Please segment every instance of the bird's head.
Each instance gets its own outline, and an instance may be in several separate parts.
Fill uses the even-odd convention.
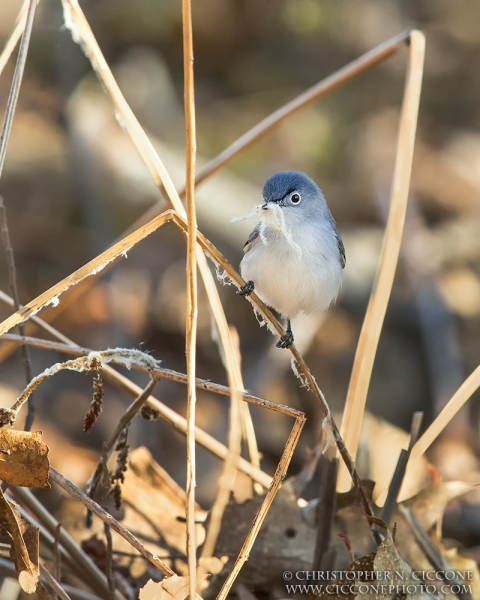
[[[281,171],[268,178],[264,185],[263,192],[264,205],[261,207],[268,211],[270,204],[276,204],[293,216],[295,213],[312,214],[318,214],[323,212],[326,207],[325,199],[322,192],[315,182],[304,173],[297,171]]]

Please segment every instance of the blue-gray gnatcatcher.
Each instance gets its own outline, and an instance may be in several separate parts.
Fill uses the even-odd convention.
[[[240,265],[240,272],[247,284],[236,293],[247,296],[254,290],[264,303],[276,310],[287,320],[286,335],[279,339],[278,348],[289,348],[294,340],[290,320],[300,312],[311,314],[323,312],[335,301],[342,282],[342,270],[345,266],[345,251],[342,241],[322,192],[312,179],[305,174],[297,171],[282,171],[271,176],[266,182],[263,189],[264,205],[257,205],[247,218],[255,217],[258,222],[244,246],[244,256]]]

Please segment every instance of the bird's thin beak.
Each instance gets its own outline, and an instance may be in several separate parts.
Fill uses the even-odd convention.
[[[268,202],[265,202],[262,206],[261,208],[264,210],[267,210],[269,206]]]

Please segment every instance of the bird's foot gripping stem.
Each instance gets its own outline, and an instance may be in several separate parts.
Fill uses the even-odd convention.
[[[254,290],[254,282],[250,280],[246,282],[246,285],[236,291],[237,294],[243,296],[247,296],[251,294]]]
[[[280,338],[276,345],[277,348],[288,349],[294,342],[294,338],[293,333],[291,327],[290,321],[288,318],[287,323],[286,334]]]

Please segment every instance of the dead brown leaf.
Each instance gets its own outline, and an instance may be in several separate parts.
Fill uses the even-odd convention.
[[[147,583],[140,591],[139,596],[139,600],[185,600],[189,593],[189,588],[188,579],[177,575],[172,576],[167,578],[158,583],[150,580]],[[201,600],[201,598],[197,595],[197,600]]]
[[[48,454],[49,448],[42,442],[42,432],[30,432],[0,429],[0,479],[12,485],[30,487],[51,488],[48,481],[49,465]]]
[[[19,583],[23,591],[28,594],[32,594],[36,591],[39,578],[39,529],[23,520],[16,510],[14,504],[6,500],[0,489],[0,526],[11,539],[11,557],[15,564],[16,569],[19,574]]]

